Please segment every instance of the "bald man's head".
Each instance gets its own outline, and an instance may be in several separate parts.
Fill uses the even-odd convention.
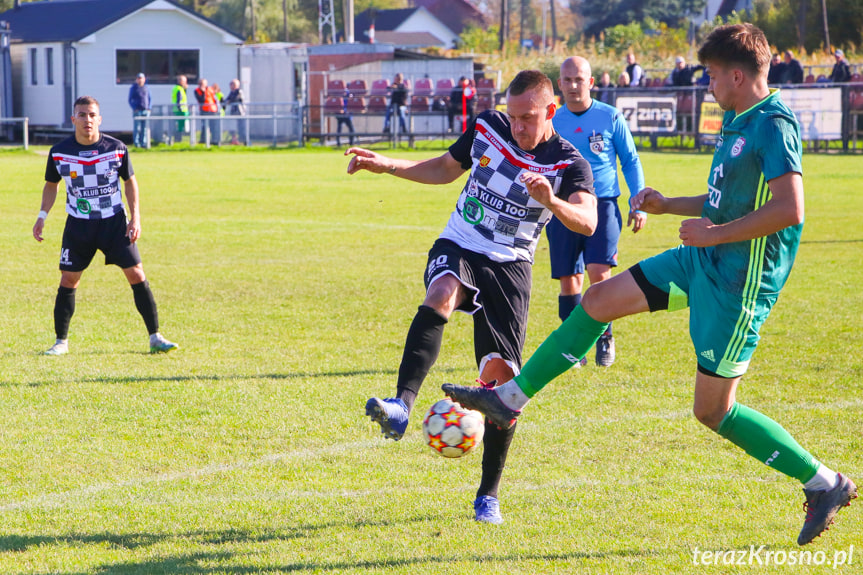
[[[594,83],[590,64],[584,57],[574,56],[563,61],[560,68],[560,74],[558,85],[568,110],[578,113],[585,111],[590,107],[592,100],[590,93]]]

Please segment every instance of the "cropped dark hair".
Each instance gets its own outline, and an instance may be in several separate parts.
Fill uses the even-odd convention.
[[[554,94],[552,82],[547,75],[538,70],[523,70],[518,73],[508,86],[507,93],[514,96],[520,95],[530,90],[540,88],[546,91],[551,95]]]
[[[765,35],[760,29],[749,23],[726,25],[715,28],[708,36],[698,51],[698,59],[701,64],[707,64],[711,62],[719,64],[737,64],[756,76],[766,74],[771,58],[770,48]]]
[[[73,106],[73,110],[80,105],[81,106],[86,106],[95,105],[100,108],[100,105],[96,98],[91,96],[85,95],[86,96],[81,96],[76,99]]]

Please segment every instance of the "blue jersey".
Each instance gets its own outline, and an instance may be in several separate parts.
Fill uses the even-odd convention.
[[[616,158],[620,159],[623,174],[631,196],[638,193],[645,185],[643,171],[631,133],[620,111],[614,107],[593,99],[592,104],[585,112],[577,114],[562,106],[553,118],[554,127],[561,137],[573,144],[590,164],[594,180],[594,187],[597,198],[617,198],[620,194]]]

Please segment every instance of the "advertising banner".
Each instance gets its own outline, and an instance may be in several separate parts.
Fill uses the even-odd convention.
[[[616,99],[615,106],[621,110],[624,118],[627,122],[632,133],[673,133],[675,129],[675,122],[677,97],[646,96],[632,97],[621,96]]]

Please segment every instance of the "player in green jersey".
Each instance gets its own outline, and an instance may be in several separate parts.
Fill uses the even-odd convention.
[[[788,276],[798,248],[804,216],[800,129],[794,115],[766,82],[771,50],[762,31],[748,23],[716,27],[697,54],[711,77],[709,90],[726,113],[708,179],[707,193],[693,197],[666,197],[649,187],[633,198],[632,208],[650,213],[685,216],[679,231],[683,245],[643,261],[611,279],[592,285],[568,319],[542,343],[518,376],[493,390],[444,384],[444,391],[463,406],[482,411],[497,425],[511,425],[532,396],[585,355],[612,320],[641,312],[690,308],[690,332],[697,360],[693,413],[700,422],[770,467],[802,482],[808,514],[797,543],[806,544],[826,530],[839,510],[857,496],[855,483],[820,463],[774,420],[736,401],[736,390],[759,340],[759,332]]]

